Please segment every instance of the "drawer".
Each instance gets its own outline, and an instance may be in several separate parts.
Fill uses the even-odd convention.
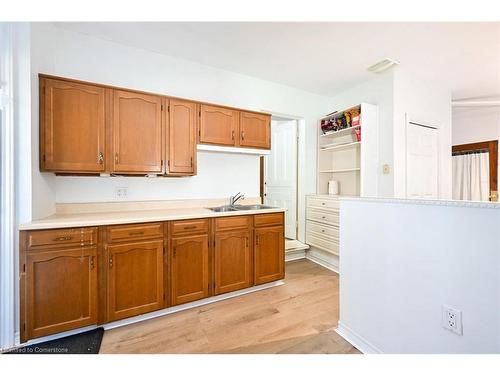
[[[171,226],[170,229],[173,236],[185,234],[200,233],[207,233],[209,228],[209,219],[197,219],[195,220],[187,220],[177,221],[171,222]]]
[[[328,224],[339,225],[339,214],[338,212],[330,211],[318,210],[310,208],[308,208],[307,211],[306,215],[306,219],[307,219],[319,222],[324,224]]]
[[[309,208],[330,209],[338,210],[339,208],[339,201],[336,199],[332,199],[316,197],[308,197],[307,200],[307,207]]]
[[[338,239],[339,237],[339,229],[337,226],[331,225],[325,225],[312,221],[308,220],[306,224],[306,229],[307,233],[316,234],[321,236],[325,236],[332,237]]]
[[[97,227],[86,227],[84,228],[74,228],[38,231],[30,231],[28,235],[28,247],[54,246],[55,245],[61,246],[66,244],[71,245],[79,244],[82,245],[91,245],[97,243]]]
[[[215,230],[220,231],[238,229],[248,229],[251,225],[251,221],[252,217],[250,214],[245,216],[239,216],[221,217],[215,219]]]
[[[255,227],[269,226],[278,225],[284,225],[284,214],[282,213],[272,213],[270,214],[263,214],[255,215],[254,218],[254,223]]]
[[[163,237],[163,223],[150,223],[146,224],[123,225],[115,226],[107,226],[107,241],[108,243],[134,240],[158,238]]]
[[[325,239],[307,232],[306,237],[306,243],[310,245],[318,248],[325,251],[332,253],[336,255],[339,255],[339,245],[338,241],[331,239]]]

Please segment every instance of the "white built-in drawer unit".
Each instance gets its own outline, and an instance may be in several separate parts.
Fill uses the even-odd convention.
[[[321,250],[337,255],[339,255],[339,213],[339,202],[337,196],[317,195],[311,195],[306,197],[306,243]]]

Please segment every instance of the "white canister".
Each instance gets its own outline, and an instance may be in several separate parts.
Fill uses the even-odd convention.
[[[338,195],[339,193],[339,182],[336,180],[330,180],[328,183],[328,194],[331,195]]]

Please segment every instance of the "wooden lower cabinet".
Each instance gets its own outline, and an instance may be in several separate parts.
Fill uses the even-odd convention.
[[[177,221],[96,227],[27,231],[22,231],[20,235],[21,341],[88,326],[95,325],[126,318],[185,303],[266,283],[284,278],[284,226],[282,213],[261,214],[218,217],[213,219],[202,218]]]
[[[149,312],[160,309],[164,306],[163,255],[163,240],[157,240],[111,245],[107,246],[108,256],[108,283],[107,290],[108,320],[111,321]]]
[[[244,230],[242,231],[233,231],[218,233],[215,234],[214,273],[214,291],[216,295],[250,287],[253,283],[252,266],[253,266],[251,246],[251,230]]]
[[[202,235],[198,235],[175,238],[171,240],[171,264],[170,287],[171,305],[177,305],[201,299],[209,296],[209,287],[210,281],[209,274],[209,238],[207,233]]]
[[[22,276],[25,280],[24,302],[22,307],[25,311],[25,328],[22,332],[22,341],[29,339],[48,335],[97,323],[97,246],[85,247],[76,246],[71,248],[54,250],[50,249],[45,250],[31,251],[26,254],[25,271]]]
[[[257,285],[278,280],[284,278],[284,226],[276,226],[272,227],[255,228],[255,283]]]

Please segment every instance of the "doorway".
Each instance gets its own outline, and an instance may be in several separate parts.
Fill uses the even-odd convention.
[[[456,145],[452,146],[453,172],[453,200],[459,200],[490,201],[498,202],[497,176],[498,166],[498,140]]]
[[[283,117],[273,116],[271,120],[271,154],[261,157],[261,184],[261,197],[264,204],[288,209],[285,215],[285,238],[293,240],[297,240],[297,189],[298,175],[297,171],[298,161],[298,120]]]

